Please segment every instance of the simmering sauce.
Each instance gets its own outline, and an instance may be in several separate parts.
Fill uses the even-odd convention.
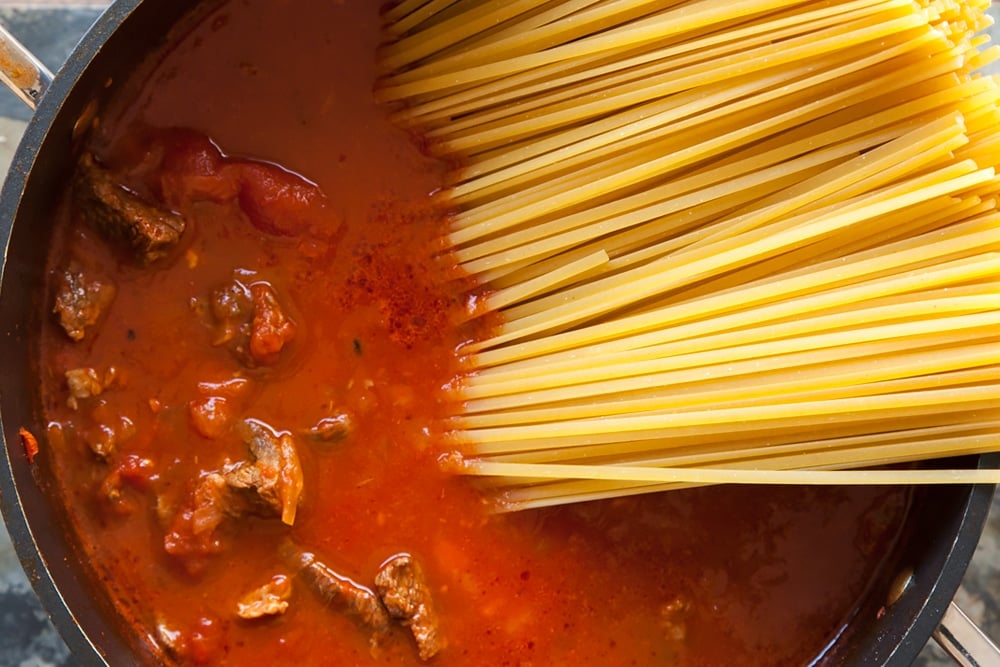
[[[49,450],[63,495],[92,569],[130,629],[169,664],[421,665],[411,628],[394,619],[388,637],[375,643],[366,624],[315,589],[296,554],[308,554],[351,584],[370,592],[382,563],[396,554],[409,554],[422,567],[442,638],[432,665],[767,665],[808,663],[842,630],[893,544],[909,503],[906,491],[871,488],[708,488],[514,514],[498,514],[467,479],[450,477],[438,465],[449,384],[463,371],[457,350],[489,324],[465,325],[468,287],[438,247],[448,212],[432,201],[446,167],[422,155],[413,139],[392,127],[371,97],[379,32],[378,3],[353,0],[231,0],[214,6],[102,114],[86,148],[100,173],[113,175],[129,193],[184,220],[180,237],[159,255],[139,255],[101,227],[68,192],[50,262],[54,300],[70,271],[86,284],[106,286],[99,315],[75,341],[54,313],[40,345]],[[232,482],[242,472],[265,475],[248,431],[294,447],[281,463],[300,473],[301,491],[282,477],[274,501]],[[256,618],[240,614],[240,604],[269,584],[282,602]]]

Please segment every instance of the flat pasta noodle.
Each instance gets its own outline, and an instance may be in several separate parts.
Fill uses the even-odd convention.
[[[989,2],[854,0],[815,4],[791,1],[719,2],[457,2],[403,2],[384,16],[390,35],[377,94],[398,124],[427,134],[429,151],[458,163],[441,198],[456,209],[445,247],[483,287],[474,316],[495,312],[501,321],[492,336],[465,346],[468,373],[456,381],[449,437],[458,453],[450,459],[455,472],[476,476],[512,510],[714,483],[840,484],[997,483],[997,471],[913,469],[913,462],[1000,451],[1000,341],[995,333],[1000,315],[1000,81],[977,71],[1000,57],[982,31]]]

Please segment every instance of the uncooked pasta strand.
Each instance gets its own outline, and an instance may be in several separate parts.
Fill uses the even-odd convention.
[[[822,150],[815,150],[804,156],[769,166],[760,159],[749,159],[713,173],[673,180],[667,185],[588,211],[535,225],[521,232],[511,232],[499,238],[456,250],[455,255],[468,271],[475,274],[495,268],[499,264],[546,255],[614,231],[618,231],[743,189],[751,190],[801,170],[806,170],[855,154],[863,148],[883,144],[858,159],[849,161],[812,178],[804,179],[781,200],[781,206],[773,209],[771,215],[793,210],[806,202],[820,200],[850,183],[871,182],[872,187],[882,184],[877,179],[892,180],[897,174],[910,172],[912,163],[927,162],[965,143],[960,116],[938,120],[887,143],[867,138]],[[606,218],[600,222],[589,222],[607,213],[635,206],[642,205],[614,218]],[[704,187],[684,192],[691,186],[697,187],[704,183]],[[847,191],[844,199],[859,193]],[[771,202],[765,199],[759,207],[765,207]],[[576,227],[576,220],[583,221],[585,226]],[[666,196],[655,204],[646,203]],[[672,191],[685,196],[671,196]]]
[[[685,482],[704,484],[724,484],[728,483],[755,484],[839,485],[864,484],[1000,484],[1000,470],[864,470],[836,471],[792,470],[786,471],[695,468],[645,468],[633,466],[585,466],[550,464],[524,464],[471,461],[466,464],[466,474],[484,475],[521,476],[533,478],[588,479],[654,483]]]
[[[782,30],[824,15],[835,14],[841,7],[845,14],[879,11],[892,6],[903,6],[905,0],[856,2],[815,10],[808,15],[798,6],[768,17],[773,23],[761,25],[752,22],[747,28],[742,23],[730,29],[710,31],[703,37],[696,36],[692,39],[668,40],[667,45],[658,45],[650,50],[639,50],[633,54],[591,55],[578,58],[569,63],[556,63],[518,72],[499,80],[468,87],[454,93],[426,99],[393,115],[394,119],[404,124],[420,121],[432,125],[453,117],[461,117],[482,111],[498,110],[517,99],[544,93],[555,88],[567,89],[588,81],[603,79],[613,81],[616,72],[632,70],[660,62],[669,63],[686,54],[704,54],[707,60],[743,47],[744,42],[759,32],[764,41],[783,38]],[[406,81],[415,78],[405,70],[397,74],[397,80]],[[731,41],[727,49],[716,52],[711,49],[718,44],[724,46]],[[427,71],[433,70],[434,61],[430,61]],[[822,23],[816,27],[826,27],[829,23]],[[794,30],[789,34],[798,34],[802,30]]]
[[[625,117],[620,120],[611,119],[587,124],[585,132],[572,130],[551,136],[540,137],[515,149],[508,149],[486,159],[477,160],[462,170],[462,182],[455,184],[453,198],[465,205],[473,205],[485,196],[496,196],[509,189],[531,185],[532,179],[558,173],[570,163],[577,168],[583,166],[585,160],[596,160],[598,155],[591,147],[609,143],[609,155],[657,136],[665,136],[666,129],[642,133],[643,126],[669,125],[669,133],[675,134],[720,116],[731,115],[750,105],[753,100],[747,99],[698,114],[698,109],[710,106],[714,99],[705,91],[694,91],[654,105],[629,112],[636,120]],[[811,123],[821,126],[815,129],[804,127],[791,131],[800,137],[798,143],[816,139],[818,148],[825,141],[842,142],[857,133],[879,128],[881,132],[889,131],[893,122],[929,109],[947,99],[953,103],[963,92],[960,87],[953,86],[938,94],[931,93],[908,101],[906,95],[920,90],[920,81],[900,90],[892,87],[882,99],[896,91],[894,102],[898,106],[865,117],[837,119],[818,118]],[[773,140],[774,150],[788,151],[795,140],[789,140],[787,145]],[[727,86],[719,86],[719,99],[727,99],[732,92]],[[941,79],[937,77],[925,80],[932,83]],[[660,107],[665,109],[662,113],[652,114]],[[476,178],[491,172],[489,178]]]
[[[892,364],[892,355],[916,348],[944,345],[953,340],[965,344],[984,335],[1000,323],[991,312],[943,318],[934,324],[907,322],[862,328],[857,331],[838,331],[764,342],[670,357],[658,357],[640,362],[600,365],[568,372],[551,377],[537,375],[535,383],[517,385],[496,383],[465,388],[464,392],[470,399],[468,412],[502,410],[530,405],[603,396],[609,401],[628,397],[630,393],[684,385],[693,382],[737,377],[744,374],[759,374],[762,385],[767,381],[765,374],[771,370],[830,364],[830,382],[837,376],[836,364],[857,357],[869,357],[869,363],[874,365],[881,354],[887,366]],[[963,358],[957,352],[956,361]]]
[[[903,0],[892,3],[875,0],[862,0],[799,14],[781,14],[768,21],[730,30],[713,32],[695,39],[682,41],[628,58],[618,58],[607,64],[588,63],[584,69],[567,74],[554,73],[533,86],[524,81],[507,81],[492,85],[477,98],[468,93],[448,99],[443,98],[409,111],[405,118],[411,119],[420,113],[423,121],[431,123],[444,118],[437,110],[448,113],[454,122],[446,124],[453,129],[443,132],[458,131],[486,122],[518,116],[549,104],[570,99],[577,93],[586,93],[613,87],[620,83],[651,77],[681,66],[701,61],[710,61],[755,46],[831,26],[848,19],[858,18],[891,6],[903,7]],[[430,131],[430,136],[442,136],[443,126]]]
[[[998,432],[1000,424],[996,419],[973,415],[950,415],[954,421],[945,421],[939,416],[916,418],[905,428],[894,428],[890,425],[848,424],[833,428],[828,424],[821,428],[810,430],[793,429],[761,431],[752,429],[746,433],[729,432],[723,440],[713,434],[639,443],[616,442],[582,447],[541,449],[533,451],[473,458],[494,461],[529,463],[608,464],[644,461],[671,461],[671,465],[687,467],[715,463],[724,460],[731,462],[743,461],[813,452],[834,452],[844,449],[859,449],[873,445],[919,442],[923,443]]]
[[[456,382],[446,438],[462,455],[465,467],[517,509],[714,483],[835,483],[946,483],[957,480],[950,472],[845,470],[1000,450],[1000,211],[1000,80],[974,73],[1000,56],[977,32],[986,26],[988,2],[851,0],[816,3],[759,0],[751,3],[555,0],[545,2],[478,0],[407,0],[385,14],[395,43],[383,48],[378,98],[403,102],[391,117],[427,136],[430,151],[464,166],[449,173],[450,191],[438,197],[457,211],[446,240],[460,266],[488,289],[474,298],[504,320],[494,335],[462,349],[470,373]],[[961,481],[996,478],[998,471],[974,471]]]
[[[517,194],[516,201],[502,198],[490,204],[463,213],[461,226],[449,236],[452,244],[459,245],[473,239],[503,231],[530,220],[568,208],[587,200],[593,200],[617,190],[629,187],[697,160],[706,158],[762,138],[798,123],[806,122],[844,101],[858,95],[870,95],[874,88],[873,81],[864,81],[853,87],[840,91],[820,100],[811,99],[804,93],[803,104],[780,112],[775,100],[760,106],[747,123],[732,130],[704,134],[707,128],[699,128],[695,141],[677,149],[672,153],[614,172],[606,171],[595,177],[588,177],[589,183],[585,189],[570,189],[583,175],[578,175],[556,180],[549,184]]]
[[[948,227],[961,225],[965,221],[983,221],[988,225],[997,223],[995,202],[984,202],[976,196],[965,196],[942,205],[940,201],[929,202],[880,218],[877,224],[873,224],[869,235],[848,240],[832,237],[809,247],[804,247],[736,272],[704,282],[697,287],[685,291],[685,298],[695,298],[706,294],[722,292],[772,276],[807,271],[812,267],[901,241],[936,233]],[[909,270],[918,269],[935,261],[945,261],[972,254],[965,250],[957,250],[950,254],[925,254],[910,265]],[[990,245],[991,237],[986,235],[985,244],[977,249],[984,252],[999,249]],[[895,271],[888,266],[877,276],[889,276]],[[617,263],[608,262],[607,269],[618,269]]]
[[[822,81],[830,75],[823,70],[844,74],[857,71],[917,49],[928,41],[928,35],[918,35],[899,44],[883,44],[870,54],[857,53],[846,63],[843,50],[846,39],[862,44],[873,43],[890,35],[905,39],[906,31],[913,27],[913,19],[904,17],[893,21],[864,20],[856,27],[837,28],[831,36],[813,35],[777,44],[766,44],[754,50],[689,66],[686,71],[670,72],[657,83],[641,80],[547,106],[524,117],[507,118],[464,131],[446,126],[447,136],[444,144],[449,151],[475,155],[488,148],[525,137],[532,137],[556,128],[572,126],[584,120],[598,118],[609,112],[646,103],[691,89],[702,89],[724,82],[733,84],[732,100],[741,97],[740,87],[756,81],[759,89],[776,88],[776,82],[783,81],[790,86],[806,85],[796,80],[814,69],[817,73],[809,79]],[[775,66],[788,63],[786,71]],[[813,56],[806,66],[806,56]],[[600,123],[592,131],[599,131]],[[775,94],[786,94],[782,89]],[[624,125],[631,114],[626,114]]]
[[[874,369],[881,373],[890,372],[893,353],[901,353],[913,347],[931,344],[952,327],[966,326],[975,330],[983,319],[990,319],[985,302],[967,306],[980,312],[981,317],[959,316],[942,321],[940,327],[926,326],[930,344],[918,335],[919,328],[903,321],[888,325],[863,327],[863,322],[856,324],[858,337],[852,340],[849,332],[836,330],[822,333],[799,333],[800,339],[784,336],[766,337],[768,333],[751,330],[747,336],[721,334],[717,338],[735,339],[742,344],[716,347],[690,345],[695,350],[670,356],[669,351],[677,346],[667,345],[655,350],[643,349],[596,359],[591,366],[577,365],[545,374],[541,365],[538,373],[513,382],[467,383],[463,388],[467,414],[514,408],[521,404],[531,406],[558,400],[580,399],[593,394],[614,394],[618,403],[630,392],[660,386],[668,396],[685,383],[714,377],[710,370],[716,367],[730,378],[741,373],[765,373],[776,368],[808,364],[814,357],[804,351],[823,350],[825,345],[857,345],[830,351],[836,362],[831,366],[828,381],[834,380],[838,366],[854,356],[864,356],[869,348],[887,354],[886,366]],[[954,357],[949,363],[963,363],[964,355],[975,350],[971,347],[953,352]],[[938,365],[934,361],[917,359],[909,361],[911,369]],[[949,305],[937,300],[943,315],[948,312]],[[808,322],[801,329],[807,332],[812,328]],[[878,344],[879,340],[895,341],[889,344]],[[559,387],[570,387],[569,391],[559,391]],[[748,397],[755,393],[752,388],[747,390]],[[506,400],[494,397],[509,396]],[[906,340],[896,341],[902,335]]]
[[[500,488],[509,487],[501,492],[502,502],[499,511],[511,511],[540,508],[570,503],[612,498],[642,493],[649,493],[704,485],[708,482],[669,482],[651,483],[647,481],[634,481],[577,479],[548,483],[540,483],[524,486],[517,483],[528,481],[544,482],[544,479],[529,477],[496,478],[504,481]],[[954,448],[956,454],[975,454],[993,451],[999,446],[994,438]],[[909,484],[931,483],[927,478],[907,477],[905,482],[900,477],[900,483]],[[873,478],[861,476],[848,483],[861,484],[874,483]],[[838,465],[825,467],[828,470],[844,469]],[[893,471],[904,475],[908,470]],[[970,479],[968,483],[977,483]],[[843,480],[850,476],[845,474]],[[785,470],[796,470],[792,467]]]
[[[544,313],[521,318],[485,344],[491,347],[562,326],[587,321],[601,314],[701,277],[751,261],[756,261],[863,221],[925,200],[963,190],[993,178],[993,169],[985,169],[937,183],[909,193],[875,201],[844,213],[832,213],[818,218],[807,215],[798,226],[789,228],[779,234],[772,234],[765,228],[733,237],[717,247],[710,247],[683,262],[657,261],[646,266],[593,282],[593,295],[579,298],[564,307],[555,307]],[[628,290],[627,299],[613,299],[608,297],[621,295],[624,288]]]
[[[502,308],[509,305],[529,298],[547,290],[553,289],[574,278],[608,262],[609,258],[606,252],[599,251],[581,259],[566,265],[557,270],[530,281],[525,281],[516,286],[490,294],[489,301],[491,308]]]
[[[667,429],[684,426],[697,426],[738,422],[758,422],[763,423],[807,415],[815,419],[823,416],[849,413],[853,419],[863,414],[896,418],[924,411],[943,411],[947,409],[981,407],[989,409],[1000,396],[1000,384],[967,388],[933,389],[865,397],[744,407],[686,411],[668,415],[643,415],[621,416],[604,419],[584,419],[480,429],[463,433],[463,437],[483,451],[516,451],[519,441],[553,436],[564,439],[591,434],[613,434],[656,433]]]
[[[902,290],[887,289],[884,293],[862,294],[854,283],[848,296],[821,302],[820,295],[809,294],[799,301],[798,307],[780,299],[774,304],[779,311],[760,310],[761,317],[749,322],[736,311],[730,315],[682,320],[671,327],[669,316],[663,320],[667,333],[657,328],[649,333],[615,337],[613,344],[595,343],[577,346],[571,354],[556,353],[525,361],[485,368],[462,383],[466,387],[515,382],[530,382],[535,374],[546,375],[627,360],[634,361],[727,347],[737,343],[780,339],[798,335],[842,328],[843,321],[860,324],[928,316],[934,313],[975,312],[981,304],[991,304],[996,290],[991,283],[974,283],[920,290],[907,289],[905,278],[899,286]],[[967,263],[967,259],[958,259],[957,264]]]
[[[1000,373],[997,366],[1000,361],[994,348],[999,341],[994,340],[975,346],[956,339],[952,348],[941,346],[904,354],[894,350],[880,358],[864,357],[829,364],[828,375],[819,374],[816,366],[783,368],[778,371],[762,371],[757,383],[755,376],[744,374],[728,380],[710,378],[700,384],[696,382],[685,385],[683,394],[678,388],[666,387],[638,388],[617,396],[579,397],[571,394],[561,402],[535,407],[531,402],[510,402],[516,407],[495,406],[484,400],[472,406],[461,416],[453,418],[450,423],[456,432],[523,424],[635,414],[663,414],[724,404],[733,408],[772,403],[778,400],[785,403],[860,397],[886,392],[908,391],[994,381]]]
[[[672,12],[668,10],[645,20],[638,21],[540,52],[507,58],[497,62],[448,73],[430,76],[416,81],[394,85],[390,82],[375,91],[378,100],[385,102],[508,75],[512,73],[593,53],[605,52],[645,44],[693,30],[712,23],[778,9],[783,5],[783,0],[757,0],[723,6],[710,0],[696,0],[685,5],[684,11]]]
[[[911,181],[906,181],[877,192],[868,194],[816,210],[776,219],[769,224],[759,224],[769,220],[768,211],[756,212],[752,216],[726,222],[744,228],[742,234],[720,235],[715,244],[689,245],[660,260],[650,262],[632,271],[628,271],[595,280],[558,296],[558,302],[573,300],[578,303],[589,296],[600,296],[602,285],[612,285],[616,281],[646,277],[669,278],[671,269],[686,270],[687,283],[708,278],[711,274],[702,275],[690,270],[691,263],[713,256],[722,256],[727,251],[742,245],[746,251],[750,243],[764,239],[774,240],[787,234],[793,239],[796,233],[808,232],[808,223],[830,219],[850,221],[850,215],[860,212],[863,220],[877,217],[866,214],[873,202],[886,204],[939,186],[943,183],[967,174],[973,163],[964,162],[947,166],[937,171]],[[558,303],[549,308],[550,304],[543,300],[530,306],[509,314],[506,332],[509,333],[523,323],[546,313],[558,312]],[[933,195],[895,206],[891,205],[881,211],[882,215],[894,215],[908,207],[935,200]],[[714,275],[736,268],[717,261]],[[951,203],[950,198],[939,199],[939,206],[946,209]],[[841,233],[851,228],[836,227],[823,235],[834,232]],[[983,182],[991,180],[992,176],[985,172],[980,175]],[[758,260],[767,258],[756,256]]]
[[[529,11],[521,14],[514,19],[503,21],[484,19],[481,11],[475,16],[470,15],[461,27],[465,33],[476,18],[487,25],[470,40],[449,39],[423,31],[410,37],[412,44],[410,54],[428,50],[423,44],[436,38],[444,47],[430,60],[401,56],[394,62],[387,58],[382,64],[385,69],[399,69],[391,78],[394,84],[416,81],[437,75],[443,75],[475,65],[485,65],[516,56],[537,52],[575,40],[614,24],[624,22],[629,15],[640,16],[652,9],[665,9],[671,4],[678,4],[680,0],[669,3],[662,0],[645,0],[645,4],[635,3],[624,13],[616,13],[615,5],[591,0],[579,0],[545,5],[537,0],[528,5]],[[495,7],[488,5],[494,17],[511,14],[511,7]],[[399,45],[390,43],[394,53],[399,52]],[[411,69],[400,69],[402,65],[417,64]]]
[[[489,3],[480,5],[419,32],[415,36],[404,37],[393,43],[384,46],[380,55],[381,66],[389,70],[395,69],[459,42],[492,26],[501,23],[530,9],[537,4],[537,0],[509,0],[503,3]]]
[[[948,408],[917,411],[891,411],[874,414],[843,414],[834,419],[817,419],[811,415],[793,415],[766,422],[699,424],[632,432],[625,435],[618,433],[589,433],[585,436],[529,438],[521,441],[478,444],[468,441],[465,431],[449,432],[447,439],[454,444],[455,449],[477,457],[501,460],[519,460],[523,457],[538,461],[555,460],[572,461],[596,456],[617,458],[623,454],[662,451],[677,453],[696,453],[706,451],[718,451],[767,443],[782,444],[822,438],[833,438],[961,423],[969,423],[1000,418],[994,409],[985,411],[976,407],[958,406],[953,409]]]
[[[410,30],[415,26],[427,20],[434,15],[457,3],[460,0],[405,0],[395,6],[387,9],[384,15],[384,28],[389,34],[400,35]]]
[[[774,321],[866,299],[911,292],[942,285],[962,283],[1000,275],[1000,253],[990,252],[977,257],[946,262],[925,271],[900,271],[896,276],[846,285],[834,290],[813,292],[816,286],[824,285],[832,279],[867,275],[880,270],[878,257],[866,257],[846,267],[844,275],[838,275],[836,263],[813,275],[796,275],[763,281],[746,289],[736,289],[705,297],[701,301],[643,313],[512,346],[477,352],[475,362],[480,369],[496,366],[522,360],[528,368],[535,363],[531,358],[557,354],[561,357],[549,357],[549,361],[572,355],[635,348],[726,329],[726,321],[718,319],[727,312],[731,328],[747,320],[740,306],[753,307],[758,322]],[[987,229],[982,237],[972,236],[965,239],[974,243],[982,239],[989,240],[992,236]],[[688,331],[681,331],[676,327],[683,322],[691,323]]]

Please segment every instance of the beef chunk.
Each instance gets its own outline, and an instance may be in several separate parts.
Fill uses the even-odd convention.
[[[227,345],[242,362],[249,367],[276,364],[282,350],[294,339],[296,326],[283,309],[272,286],[264,282],[257,282],[247,286],[237,279],[212,292],[209,302],[209,308],[214,324],[215,335],[213,341],[214,345]]]
[[[240,511],[232,505],[231,490],[222,475],[212,472],[202,474],[197,480],[189,504],[174,514],[164,537],[164,548],[166,552],[183,560],[189,571],[198,571],[203,564],[202,559],[206,556],[220,552],[222,548],[222,543],[217,534],[217,529],[228,515]]]
[[[178,657],[184,653],[186,648],[181,631],[169,625],[162,619],[158,617],[155,629],[158,642],[170,656]]]
[[[116,292],[115,286],[109,281],[86,275],[83,271],[76,267],[70,267],[58,277],[55,300],[53,311],[57,316],[60,324],[70,338],[75,341],[83,340],[87,334],[99,321],[113,300]]]
[[[421,567],[409,554],[399,554],[386,561],[381,567],[375,578],[375,586],[380,599],[391,616],[410,628],[417,645],[420,658],[425,661],[430,659],[444,648],[445,643],[440,633],[438,617],[434,609],[431,592]]]
[[[71,398],[78,399],[84,399],[99,395],[104,391],[104,385],[95,369],[87,367],[68,370],[65,374],[66,379]]]
[[[237,604],[237,615],[241,618],[248,620],[283,614],[289,606],[288,600],[291,594],[291,583],[287,576],[281,575],[275,575],[269,582],[245,595]]]
[[[167,209],[147,202],[123,186],[111,172],[98,166],[90,154],[84,153],[79,162],[73,191],[76,204],[84,220],[101,230],[106,236],[126,242],[143,263],[151,262],[165,255],[180,239],[186,226],[182,217]]]
[[[234,377],[218,382],[203,381],[198,383],[198,390],[202,397],[189,402],[188,406],[189,422],[194,430],[200,435],[209,439],[218,439],[229,433],[244,405],[244,400],[251,386],[250,379],[239,377]]]
[[[322,443],[333,443],[341,441],[353,431],[353,421],[351,415],[346,412],[341,412],[332,416],[320,418],[315,425],[303,430],[301,434],[311,440]]]
[[[82,367],[69,370],[65,372],[67,386],[70,395],[67,404],[73,409],[78,409],[80,401],[101,395],[118,377],[118,372],[115,367],[111,367],[103,374],[90,367]]]
[[[265,513],[277,513],[285,524],[293,525],[303,484],[302,470],[291,435],[286,433],[279,435],[261,422],[249,419],[237,424],[237,430],[248,445],[255,460],[242,462],[228,467],[223,474],[227,484],[234,489],[252,490],[263,506]]]
[[[155,637],[164,654],[172,659],[161,661],[167,664],[201,665],[210,664],[219,664],[223,657],[228,651],[224,625],[210,616],[202,616],[192,623],[181,625],[170,622],[157,612],[156,618]]]
[[[213,345],[224,345],[232,342],[235,352],[245,354],[246,341],[249,336],[249,328],[253,313],[253,302],[248,288],[239,281],[235,280],[211,292],[209,301],[210,311],[215,324],[215,336],[213,340]]]
[[[98,495],[102,502],[104,507],[117,515],[124,516],[130,514],[136,510],[138,505],[135,501],[135,497],[128,492],[129,488],[141,491],[147,490],[156,474],[154,464],[152,460],[133,454],[129,454],[119,458],[110,472],[106,475],[99,488]]]
[[[375,594],[369,589],[338,573],[320,561],[312,553],[299,551],[287,544],[283,549],[285,557],[289,564],[298,569],[299,575],[320,598],[332,608],[350,617],[369,634],[369,643],[373,650],[381,646],[389,637],[391,630],[391,620],[386,610]]]
[[[92,426],[80,429],[80,434],[87,445],[95,455],[102,459],[109,459],[118,449],[120,444],[127,441],[136,435],[136,428],[134,422],[127,416],[113,413],[103,399],[98,399],[94,408],[91,412],[91,417],[95,422]]]
[[[206,397],[189,402],[188,406],[189,420],[195,431],[200,435],[209,439],[215,439],[220,437],[228,431],[233,420],[233,408],[229,400],[223,397]]]
[[[691,600],[683,596],[679,596],[660,607],[660,614],[659,621],[664,635],[669,641],[682,642],[686,637],[687,627],[692,607]]]
[[[253,459],[225,465],[221,471],[203,471],[196,481],[189,499],[178,511],[163,510],[169,525],[164,540],[165,551],[179,557],[191,572],[201,569],[205,557],[224,550],[219,528],[227,518],[237,518],[250,514],[268,517],[279,516],[285,524],[293,525],[303,484],[302,471],[292,438],[288,433],[278,434],[262,422],[249,419],[237,424],[237,430],[248,446]]]

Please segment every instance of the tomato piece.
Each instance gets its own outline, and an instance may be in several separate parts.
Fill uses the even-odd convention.
[[[255,227],[270,234],[282,236],[292,236],[311,231],[323,222],[327,200],[317,186],[292,173],[273,165],[246,162],[238,165],[240,187],[238,199],[240,207]]]
[[[273,289],[267,283],[255,283],[250,289],[254,304],[254,310],[249,347],[251,357],[257,362],[263,364],[273,364],[284,347],[294,339],[296,328],[294,324],[285,314],[279,305]]]
[[[225,397],[210,396],[191,401],[188,406],[191,425],[198,434],[209,439],[215,439],[220,437],[228,431],[234,417],[234,408]]]
[[[229,201],[236,197],[239,187],[234,174],[225,172],[226,161],[222,152],[208,137],[191,133],[174,132],[166,136],[169,143],[162,148],[163,154],[161,168],[160,185],[165,202],[173,208],[183,209],[188,202],[206,200],[220,202]]]
[[[39,452],[39,447],[38,442],[34,435],[25,428],[19,428],[19,435],[29,463],[33,463],[35,458]]]

